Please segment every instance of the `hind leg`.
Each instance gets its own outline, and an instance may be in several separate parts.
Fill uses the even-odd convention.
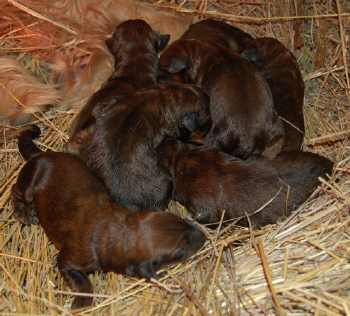
[[[93,286],[89,278],[85,272],[78,266],[68,259],[74,257],[74,251],[70,252],[67,248],[63,248],[60,252],[57,259],[57,265],[59,269],[61,274],[73,292],[86,293],[93,293]],[[93,305],[93,297],[76,296],[70,309],[74,309],[91,306]]]
[[[38,218],[36,213],[34,210],[33,197],[35,193],[35,189],[37,182],[38,184],[43,177],[43,174],[38,166],[30,161],[23,167],[18,176],[17,182],[13,186],[11,190],[11,199],[14,210],[13,214],[16,220],[17,220],[21,223],[29,226],[31,224],[38,224]]]

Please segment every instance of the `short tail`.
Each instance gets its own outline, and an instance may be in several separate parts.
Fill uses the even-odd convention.
[[[32,140],[40,136],[41,132],[39,127],[35,125],[30,125],[28,129],[20,133],[18,140],[18,145],[19,151],[25,160],[27,161],[33,157],[43,152],[43,151],[38,148]]]

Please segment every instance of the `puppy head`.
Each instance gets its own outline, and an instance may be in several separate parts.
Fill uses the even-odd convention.
[[[211,128],[212,122],[210,114],[202,111],[191,113],[184,116],[179,120],[179,127],[180,135],[179,139],[185,142],[194,143],[194,144],[203,145],[205,140],[206,136]]]
[[[197,227],[172,213],[166,212],[160,212],[152,210],[146,210],[132,213],[134,222],[136,219],[138,230],[138,255],[142,255],[144,260],[139,264],[135,271],[137,275],[148,279],[153,278],[157,279],[156,271],[173,263],[184,261],[196,253],[203,245],[206,239],[205,234]]]
[[[116,54],[121,44],[130,43],[149,42],[149,45],[154,48],[156,52],[160,52],[167,44],[169,40],[170,36],[169,34],[163,35],[158,35],[145,21],[137,19],[138,20],[129,20],[122,23],[117,27],[111,39],[106,40],[106,44],[111,53],[114,55]]]
[[[245,44],[241,55],[245,58],[249,60],[259,68],[259,64],[269,61],[275,62],[279,60],[284,60],[284,58],[290,59],[290,58],[294,59],[293,54],[280,42],[276,38],[265,37],[259,38],[249,41]]]

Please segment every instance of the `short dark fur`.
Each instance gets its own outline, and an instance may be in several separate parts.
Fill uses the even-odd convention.
[[[283,126],[281,121],[273,107],[271,92],[266,82],[250,62],[227,48],[209,42],[198,40],[179,40],[169,45],[160,56],[160,82],[179,82],[193,83],[199,86],[209,94],[213,125],[205,141],[205,148],[217,148],[226,153],[245,159],[251,155],[255,150],[262,152],[265,157],[274,158],[280,151],[283,144],[284,136]]]
[[[41,133],[37,129],[32,132],[25,131],[19,137],[19,149],[25,159],[30,159],[20,172],[16,183],[13,187],[11,197],[14,209],[14,217],[23,224],[37,223],[37,217],[49,239],[59,251],[57,265],[62,275],[72,290],[76,292],[93,293],[93,287],[86,273],[95,270],[113,271],[146,278],[157,278],[156,271],[175,262],[180,262],[195,254],[205,241],[205,235],[198,228],[172,213],[147,210],[140,212],[133,212],[117,204],[113,203],[107,190],[80,159],[67,153],[49,152],[41,152],[33,143],[31,139]],[[76,297],[71,308],[78,308],[92,305],[93,301],[92,297]]]
[[[173,198],[188,209],[195,216],[199,215],[197,220],[202,223],[212,223],[219,222],[222,215],[222,210],[226,210],[224,220],[243,218],[248,214],[252,214],[275,197],[273,201],[261,211],[251,216],[250,220],[253,225],[262,226],[276,222],[293,211],[305,201],[317,187],[319,183],[318,177],[325,177],[332,172],[333,163],[329,160],[313,153],[297,151],[283,152],[274,159],[270,160],[260,156],[254,155],[243,161],[214,149],[210,150],[191,148],[177,140],[171,139],[165,139],[158,149],[159,160],[172,174],[174,181],[174,191]],[[243,219],[239,223],[247,226],[247,221]],[[289,199],[287,199],[288,186],[290,186]]]
[[[291,52],[280,42],[277,39],[265,37],[256,39],[246,43],[242,55],[248,59],[254,64],[265,79],[271,90],[275,109],[281,118],[283,118],[282,122],[284,127],[285,135],[285,142],[281,151],[297,150],[301,149],[305,129],[304,125],[303,110],[304,92],[305,88],[301,73],[295,58]]]
[[[222,21],[214,20],[210,19],[206,19],[191,25],[187,31],[181,36],[181,39],[195,39],[208,41],[213,43],[222,45],[227,47],[237,53],[241,53],[243,47],[247,41],[253,39],[250,35],[235,27],[229,24]]]
[[[133,210],[137,210],[155,207],[165,208],[169,201],[172,193],[172,182],[170,174],[157,164],[156,148],[164,138],[169,137],[179,138],[185,141],[202,144],[211,126],[208,95],[198,87],[191,85],[174,84],[176,85],[160,85],[150,89],[145,89],[125,99],[114,108],[104,112],[98,117],[88,154],[87,161],[92,169],[108,188],[115,202],[119,203]]]
[[[73,154],[79,155],[84,158],[89,144],[94,127],[95,119],[106,106],[134,93],[140,89],[150,87],[156,84],[158,72],[158,52],[162,50],[166,45],[169,39],[169,35],[158,35],[144,20],[130,20],[120,24],[116,29],[111,39],[106,41],[107,46],[114,56],[115,62],[115,71],[99,90],[95,93],[81,110],[73,122],[70,131],[69,140],[66,146],[66,151]]]

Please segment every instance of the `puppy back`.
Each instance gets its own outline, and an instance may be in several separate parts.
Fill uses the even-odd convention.
[[[39,127],[35,125],[30,125],[28,129],[20,133],[18,140],[18,145],[19,151],[25,160],[27,161],[33,157],[43,152],[42,151],[34,144],[33,140],[38,137],[40,136],[41,132]]]
[[[230,24],[221,21],[209,19],[206,19],[191,25],[187,31],[181,36],[181,39],[195,39],[208,41],[216,44],[220,44],[229,48],[237,53],[241,52],[245,43],[253,39],[250,35],[239,29]]]

